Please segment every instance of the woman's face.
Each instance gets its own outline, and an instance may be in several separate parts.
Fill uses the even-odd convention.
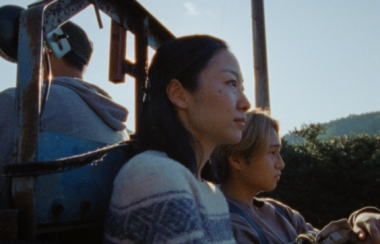
[[[186,128],[196,137],[203,147],[214,147],[220,144],[228,144],[237,143],[241,140],[242,130],[245,126],[246,118],[245,112],[249,109],[250,104],[243,92],[243,80],[239,65],[234,55],[229,50],[221,50],[215,54],[206,67],[199,75],[199,84],[197,90],[190,94],[190,103],[187,111],[188,117],[185,123]]]
[[[243,185],[248,189],[254,192],[254,196],[260,192],[265,191],[270,191],[276,188],[277,183],[280,179],[281,174],[281,170],[285,167],[285,165],[280,154],[281,147],[281,143],[278,135],[276,131],[272,127],[270,135],[270,146],[267,153],[261,159],[247,163],[244,162],[242,165],[241,174],[239,178],[243,181]]]

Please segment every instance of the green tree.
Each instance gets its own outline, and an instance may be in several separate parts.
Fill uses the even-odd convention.
[[[317,139],[326,131],[321,124],[312,124],[307,126],[303,125],[300,130],[295,129],[292,134],[305,139],[303,143],[289,143],[283,139],[283,147],[281,154],[286,165],[277,188],[273,191],[261,195],[273,197],[285,203],[297,210],[304,216],[306,220],[315,226],[321,228],[331,221],[347,217],[354,211],[365,206],[375,206],[380,207],[380,196],[377,191],[380,187],[380,135],[371,136],[367,134],[336,136],[323,140]]]

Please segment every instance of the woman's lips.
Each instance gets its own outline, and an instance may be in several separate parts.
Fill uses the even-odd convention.
[[[243,129],[245,126],[246,122],[246,118],[236,118],[238,119],[234,119],[234,123],[235,122]]]

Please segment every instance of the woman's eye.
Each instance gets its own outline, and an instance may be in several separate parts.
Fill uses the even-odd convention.
[[[234,80],[232,80],[228,82],[230,83],[230,84],[235,87],[237,86],[237,82]]]

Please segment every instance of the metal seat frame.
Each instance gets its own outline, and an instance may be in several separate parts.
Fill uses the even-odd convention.
[[[47,34],[67,21],[90,5],[94,6],[98,17],[99,25],[102,26],[98,10],[100,10],[112,19],[111,28],[110,69],[109,80],[116,83],[123,82],[125,74],[129,74],[135,78],[136,129],[138,129],[138,120],[141,109],[143,94],[141,87],[145,86],[148,58],[148,46],[156,49],[163,43],[175,36],[170,32],[136,1],[132,0],[121,1],[117,0],[50,0],[48,1],[41,1],[31,5],[21,13],[19,31],[17,84],[16,95],[16,115],[14,145],[14,164],[25,164],[38,161],[38,155],[41,155],[39,144],[40,130],[41,96],[42,70],[43,41]],[[12,189],[13,209],[18,209],[18,231],[17,238],[31,240],[37,239],[38,227],[36,223],[36,177],[29,176],[27,177],[16,177],[12,179]],[[135,63],[126,60],[126,34],[128,30],[135,35]]]

